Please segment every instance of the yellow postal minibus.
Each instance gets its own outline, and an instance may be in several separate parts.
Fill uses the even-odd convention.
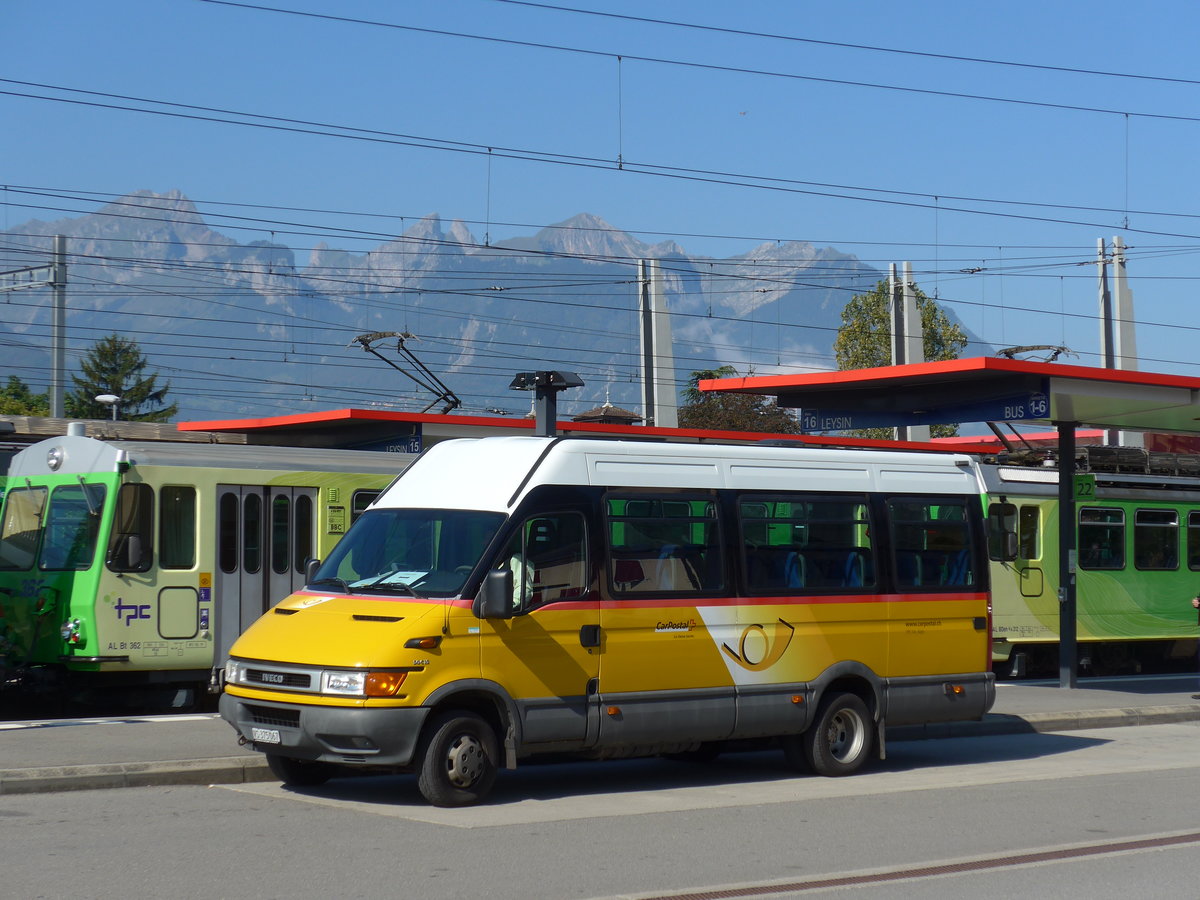
[[[545,753],[575,752],[596,757],[712,752],[766,739],[779,743],[790,761],[825,775],[851,774],[883,746],[884,726],[981,718],[993,703],[986,551],[977,467],[969,458],[956,455],[528,437],[490,437],[439,443],[421,455],[364,514],[300,590],[266,613],[238,639],[225,666],[221,714],[288,785],[314,785],[346,770],[415,771],[421,793],[436,805],[465,805],[486,798],[499,770]]]

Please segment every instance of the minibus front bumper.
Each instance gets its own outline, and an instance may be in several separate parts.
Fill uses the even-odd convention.
[[[411,763],[422,727],[430,710],[426,707],[384,708],[352,708],[317,706],[246,699],[223,693],[219,702],[220,714],[252,749],[271,755],[354,766],[406,767]]]

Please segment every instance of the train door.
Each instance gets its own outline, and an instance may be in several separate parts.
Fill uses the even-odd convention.
[[[315,537],[317,488],[284,486],[218,485],[216,502],[217,564],[214,580],[216,660],[219,665],[239,635],[272,606],[302,586],[305,561],[312,555]]]

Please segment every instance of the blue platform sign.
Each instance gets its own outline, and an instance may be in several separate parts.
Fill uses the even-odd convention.
[[[886,427],[974,422],[1016,422],[1043,419],[1050,417],[1050,401],[1044,390],[973,402],[939,405],[931,409],[905,410],[898,408],[887,410],[823,409],[804,408],[801,415],[801,429],[806,433]],[[896,398],[897,407],[903,400]]]
[[[354,446],[352,449],[372,451],[414,454],[422,453],[423,446],[423,437],[420,423],[416,423],[413,427],[414,433],[394,436],[390,438],[370,442]]]

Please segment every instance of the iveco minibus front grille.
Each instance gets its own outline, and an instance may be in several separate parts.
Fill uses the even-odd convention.
[[[277,709],[248,704],[244,704],[244,709],[249,714],[253,724],[265,726],[293,728],[299,727],[300,714],[298,710]]]
[[[302,690],[308,690],[312,688],[312,678],[310,674],[297,672],[248,668],[245,673],[244,680],[246,684],[260,685],[265,687],[288,688]]]

